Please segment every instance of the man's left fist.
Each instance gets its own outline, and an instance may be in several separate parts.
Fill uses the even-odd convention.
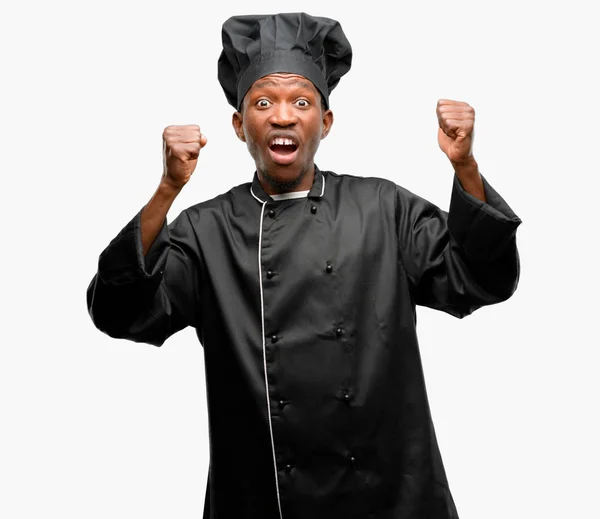
[[[472,148],[473,144],[475,111],[471,106],[464,102],[441,99],[438,102],[436,111],[439,124],[438,135],[438,140],[439,146],[453,164],[460,164],[465,162],[472,157]]]

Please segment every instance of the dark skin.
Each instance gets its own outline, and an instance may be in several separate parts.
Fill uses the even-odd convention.
[[[333,123],[333,114],[331,110],[323,110],[320,93],[310,81],[300,75],[279,73],[269,75],[256,81],[245,95],[241,111],[233,113],[232,122],[237,137],[247,144],[248,149],[255,162],[258,179],[267,194],[273,194],[292,191],[309,190],[313,184],[314,174],[314,158],[321,140],[327,136]],[[282,157],[279,161],[277,155],[271,152],[270,144],[277,136],[291,139],[297,146],[295,152],[288,158]]]
[[[309,80],[296,74],[278,73],[269,75],[256,81],[245,96],[241,111],[233,113],[232,122],[237,137],[247,144],[249,152],[255,161],[258,178],[267,194],[311,189],[314,177],[314,158],[321,140],[327,136],[333,123],[333,113],[323,108],[320,93]],[[163,133],[163,151],[164,161],[163,174],[157,190],[142,211],[141,230],[143,253],[147,253],[163,225],[170,207],[195,170],[200,152],[207,142],[198,125],[168,126]],[[483,181],[472,153],[475,111],[467,103],[448,100],[439,100],[436,111],[439,125],[438,144],[450,161],[465,191],[485,202]],[[292,143],[285,152],[278,151],[273,140],[279,138]]]

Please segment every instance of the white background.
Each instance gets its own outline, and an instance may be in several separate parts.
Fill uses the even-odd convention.
[[[522,262],[521,286],[509,302],[480,310],[464,321],[420,308],[418,326],[432,413],[452,492],[462,519],[599,518],[598,334],[597,203],[599,97],[597,17],[579,1],[561,9],[552,2],[429,2],[391,3],[374,0],[349,9],[344,2],[231,2],[111,0],[89,2],[21,2],[0,12],[2,79],[0,83],[2,252],[0,382],[0,518],[199,518],[202,514],[208,462],[208,442],[202,349],[191,328],[178,333],[161,348],[111,339],[96,331],[87,315],[85,293],[103,247],[152,195],[161,173],[161,134],[165,125],[198,123],[209,139],[194,177],[171,210],[170,220],[186,207],[251,179],[254,164],[230,127],[231,112],[216,78],[222,22],[233,14],[303,11],[339,19],[354,49],[353,67],[330,97],[337,121],[316,157],[318,166],[338,172],[389,178],[447,209],[453,172],[437,145],[435,108],[438,97],[468,101],[477,109],[475,155],[484,174],[524,221],[517,234]]]

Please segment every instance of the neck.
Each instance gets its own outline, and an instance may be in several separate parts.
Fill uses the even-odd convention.
[[[300,170],[296,176],[290,179],[280,175],[274,175],[265,170],[257,169],[257,173],[258,179],[265,193],[269,195],[300,191],[310,190],[313,184],[315,172],[314,163],[311,163],[307,168]]]

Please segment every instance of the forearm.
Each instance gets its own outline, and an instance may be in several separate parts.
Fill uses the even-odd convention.
[[[141,234],[143,254],[146,256],[163,225],[170,207],[181,190],[181,187],[177,187],[163,179],[152,197],[143,209],[141,215]]]
[[[478,168],[478,165],[472,155],[468,161],[461,163],[452,163],[455,173],[463,188],[466,192],[484,202],[486,202],[486,198],[483,181]]]
[[[111,242],[100,255],[97,273],[89,286],[87,293],[88,310],[96,327],[110,336],[158,345],[162,343],[166,338],[186,324],[180,313],[175,311],[173,300],[168,294],[166,287],[160,287],[165,281],[164,271],[170,258],[170,266],[169,270],[175,279],[181,279],[185,276],[179,272],[179,266],[185,263],[178,256],[185,248],[180,246],[176,253],[171,250],[170,232],[162,216],[162,225],[151,246],[144,258],[141,236],[142,224],[142,211],[139,211]],[[154,206],[169,205],[168,198],[159,204],[164,194],[162,189],[158,189],[156,194],[148,205],[149,209],[147,213],[152,227],[152,219],[160,219],[160,211],[154,210]],[[174,219],[171,226],[186,225],[188,217]],[[196,282],[184,283],[183,286],[198,286]],[[181,304],[185,308],[191,305]]]
[[[416,303],[445,311],[456,316],[464,316],[481,306],[492,304],[505,300],[514,292],[519,278],[519,261],[515,238],[516,230],[521,221],[518,217],[484,177],[480,176],[487,201],[483,201],[463,187],[458,174],[454,177],[449,213],[445,212],[423,199],[399,189],[397,205],[399,212],[399,239],[403,253],[403,266],[407,271]]]

